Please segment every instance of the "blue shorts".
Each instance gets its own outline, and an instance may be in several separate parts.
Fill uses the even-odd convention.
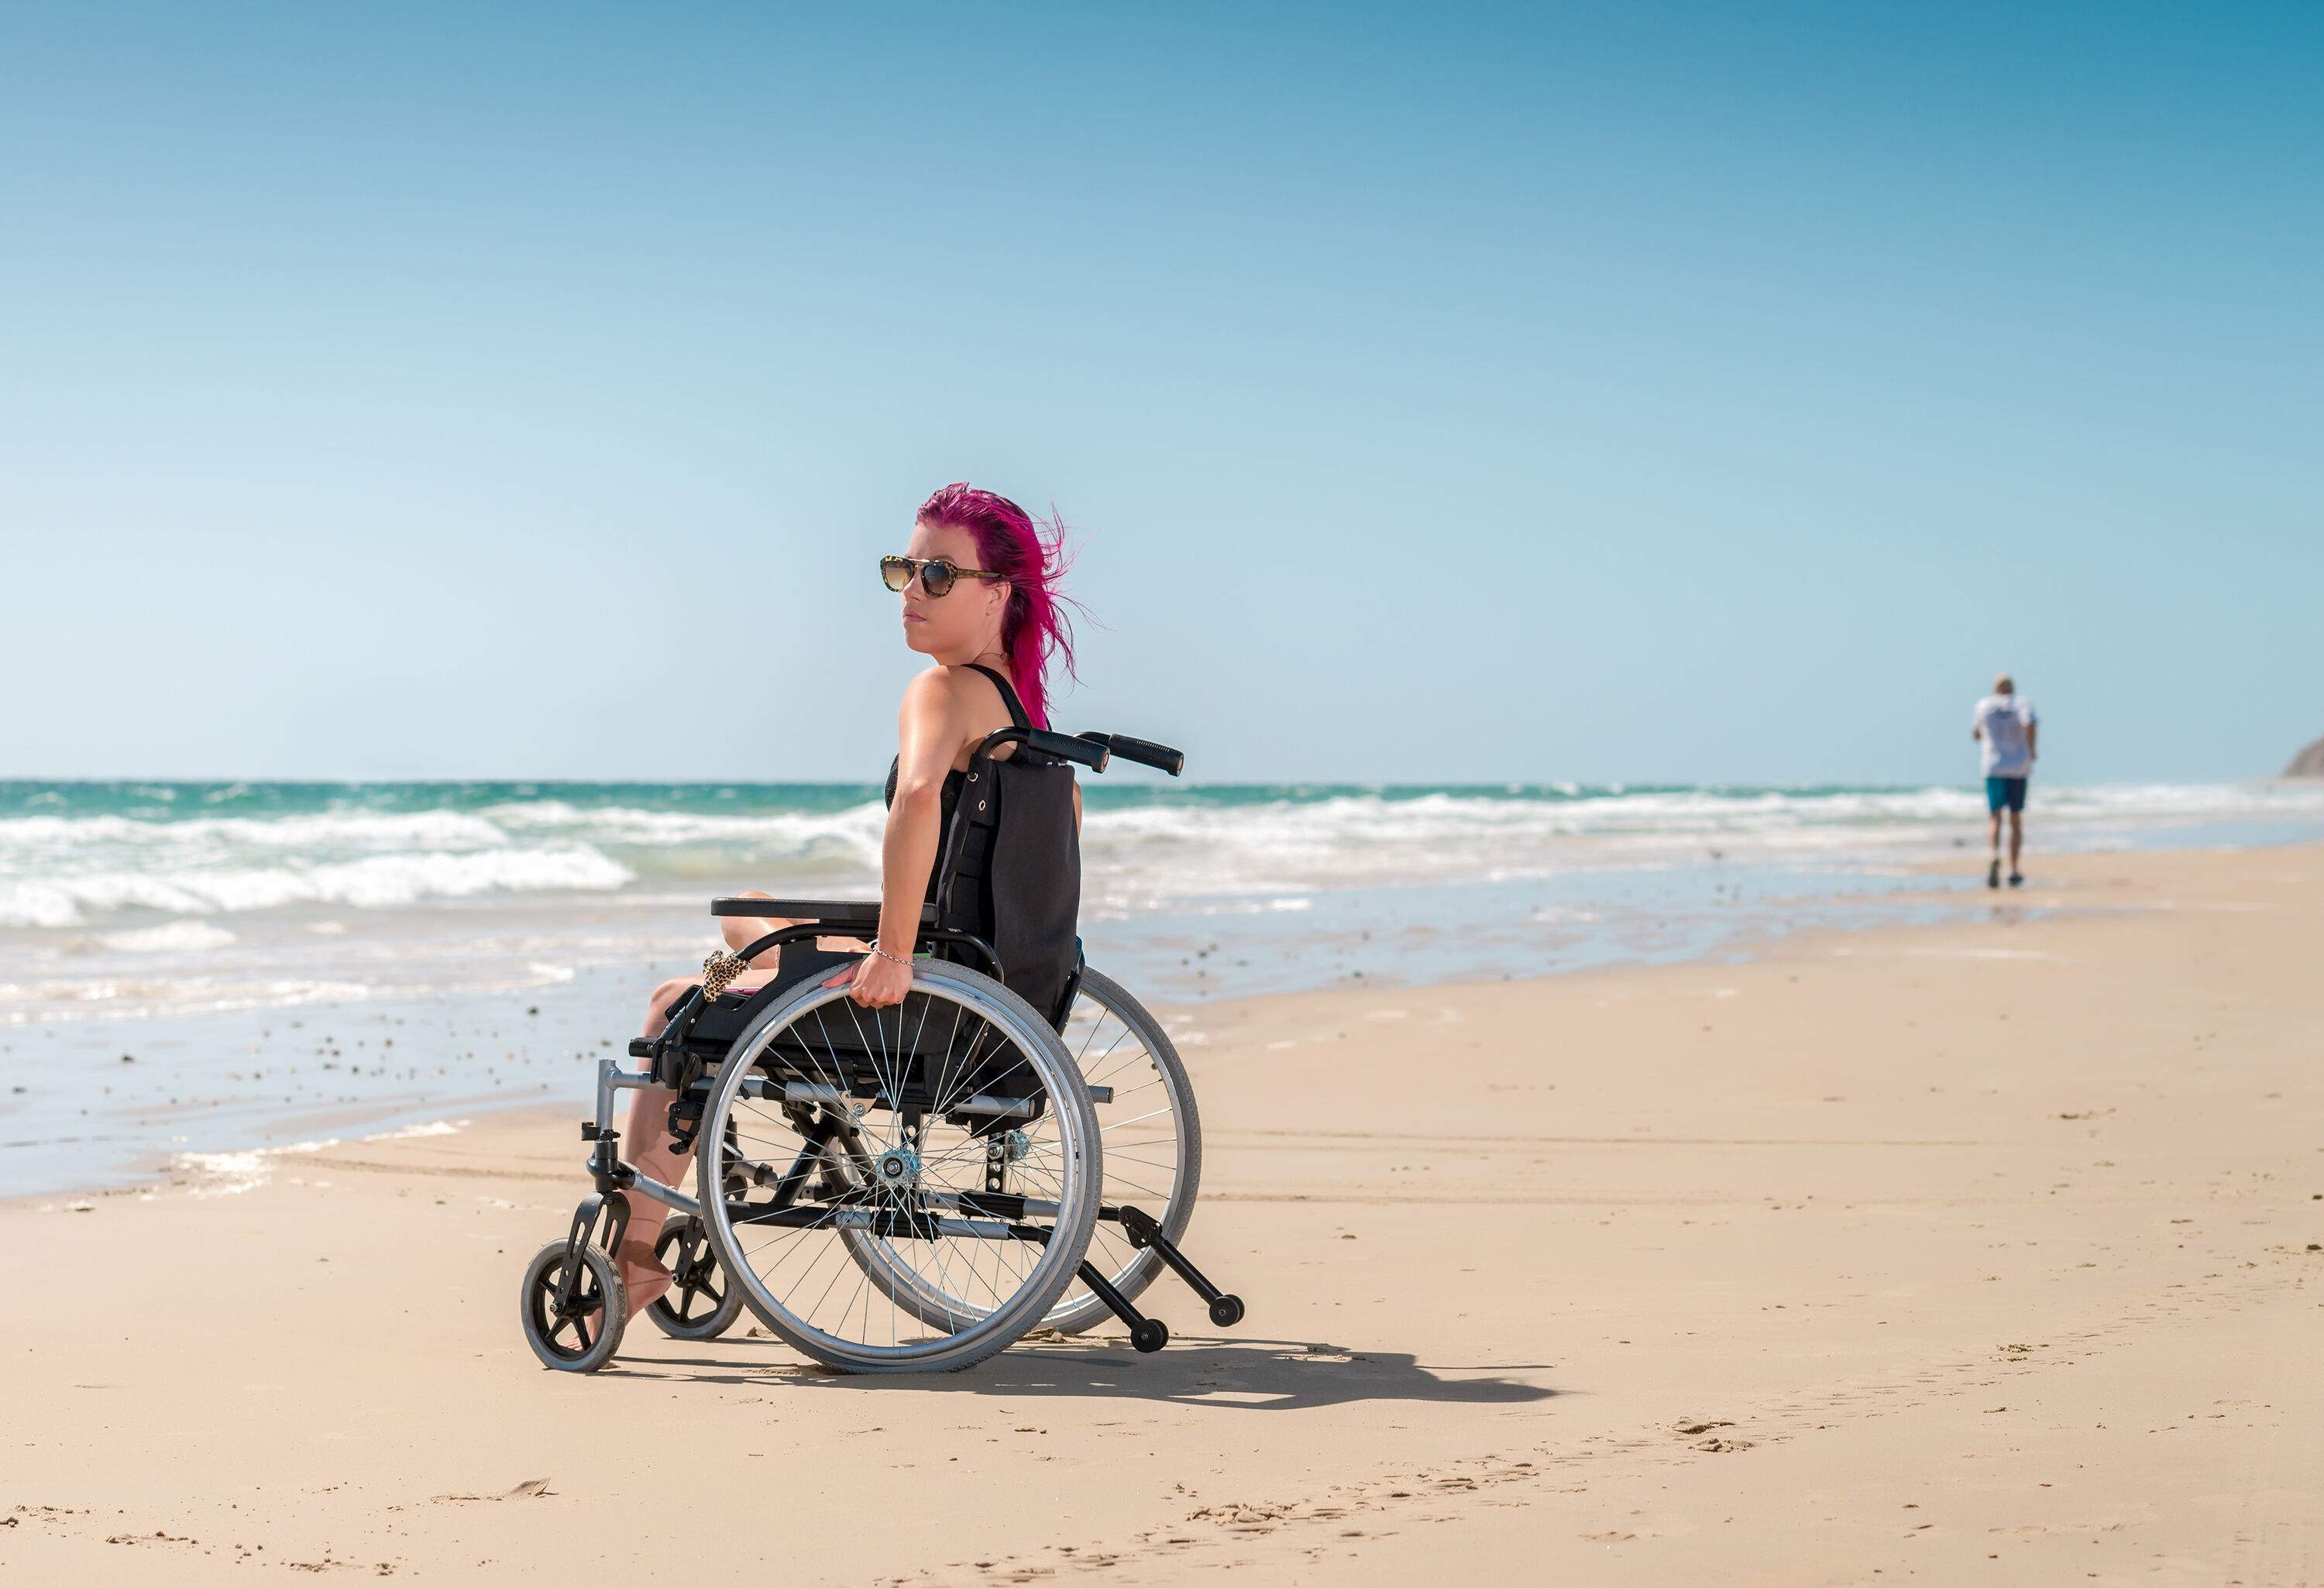
[[[2028,781],[2028,777],[2006,777],[1987,776],[1985,781],[1989,813],[1997,814],[2006,808],[2014,813],[2022,813],[2024,808]]]

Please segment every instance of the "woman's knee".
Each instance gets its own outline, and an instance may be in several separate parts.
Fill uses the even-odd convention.
[[[722,919],[721,930],[730,953],[738,953],[769,932],[798,924],[790,918],[770,917],[729,917]],[[779,948],[770,948],[754,956],[751,963],[756,966],[764,967],[773,965]],[[752,894],[744,897],[769,897],[763,894]]]
[[[666,1019],[666,1011],[690,988],[698,984],[698,978],[673,978],[663,982],[650,994],[642,1034],[650,1038],[659,1033]]]

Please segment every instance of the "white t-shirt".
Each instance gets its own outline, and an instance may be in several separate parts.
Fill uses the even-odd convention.
[[[2027,732],[2039,721],[2032,703],[2020,695],[1991,695],[1978,701],[1973,713],[1973,725],[1981,731],[1981,747],[1984,776],[2018,778],[2029,776],[2033,763]]]

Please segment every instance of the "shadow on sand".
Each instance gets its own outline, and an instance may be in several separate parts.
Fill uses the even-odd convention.
[[[616,1360],[617,1371],[672,1380],[767,1387],[779,1383],[804,1389],[863,1394],[951,1392],[1008,1397],[1112,1397],[1236,1410],[1284,1411],[1357,1402],[1393,1401],[1512,1405],[1545,1400],[1559,1391],[1506,1375],[1540,1371],[1549,1364],[1422,1365],[1410,1354],[1296,1342],[1202,1338],[1176,1342],[1160,1353],[1142,1357],[1117,1340],[1028,1342],[964,1371],[853,1376],[803,1362],[779,1343],[745,1338],[716,1341],[715,1357],[670,1354],[704,1349],[702,1343],[643,1342]]]

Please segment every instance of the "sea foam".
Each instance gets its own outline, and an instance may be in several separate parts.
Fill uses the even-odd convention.
[[[831,786],[372,785],[0,785],[0,926],[58,928],[91,921],[143,932],[138,914],[224,918],[316,904],[379,909],[503,894],[615,892],[639,884],[675,892],[743,876],[773,891],[876,887],[885,810],[868,789]],[[1101,909],[1137,900],[1295,896],[1341,887],[1504,882],[1605,869],[1646,869],[1718,859],[1884,866],[1936,853],[1984,821],[1982,792],[1967,786],[1768,788],[1548,784],[1460,788],[1122,785],[1086,779],[1085,896]],[[2193,824],[2282,820],[2324,823],[2324,789],[2292,784],[2061,786],[2043,783],[2036,799],[2044,843],[2094,848]],[[153,939],[155,949],[198,947],[187,937]]]
[[[253,911],[303,903],[332,903],[370,908],[464,898],[492,891],[593,891],[616,890],[634,879],[632,871],[586,845],[538,849],[501,848],[458,854],[437,852],[377,855],[337,862],[293,861],[275,865],[101,870],[0,880],[0,926],[65,927],[89,917],[134,909],[197,915]]]

